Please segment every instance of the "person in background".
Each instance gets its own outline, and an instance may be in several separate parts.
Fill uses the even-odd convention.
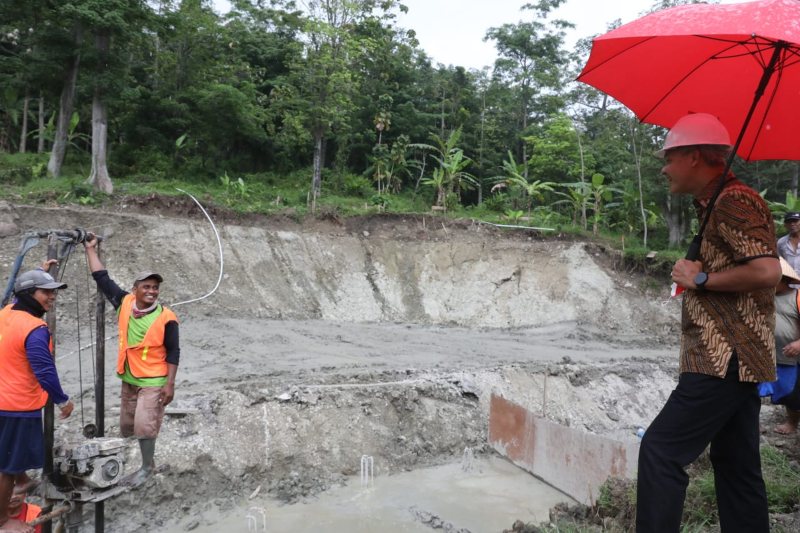
[[[9,514],[11,518],[24,523],[30,522],[40,516],[41,512],[41,508],[34,504],[26,502],[27,493],[24,487],[15,487],[9,505]],[[42,527],[40,524],[33,527],[34,533],[42,533]]]
[[[800,420],[800,383],[798,379],[798,364],[800,353],[800,310],[798,298],[800,291],[790,286],[791,284],[800,285],[800,276],[796,273],[785,259],[780,258],[782,277],[776,288],[775,302],[776,312],[775,339],[777,380],[759,384],[759,392],[762,397],[770,396],[773,404],[785,405],[787,420],[775,427],[774,432],[785,435],[796,433]]]
[[[135,488],[145,482],[156,471],[154,458],[156,441],[164,416],[164,408],[174,399],[174,389],[180,354],[178,319],[172,311],[157,302],[162,278],[158,273],[147,271],[135,276],[131,293],[120,288],[110,277],[97,252],[97,238],[93,236],[84,242],[88,264],[98,288],[117,310],[119,331],[119,349],[116,373],[121,380],[120,430],[123,437],[135,436],[139,442],[142,461],[142,468],[122,482]]]
[[[795,272],[800,272],[800,212],[787,212],[784,216],[784,226],[788,234],[778,239],[778,252],[780,256],[785,259]],[[791,288],[800,288],[800,283],[792,283]]]

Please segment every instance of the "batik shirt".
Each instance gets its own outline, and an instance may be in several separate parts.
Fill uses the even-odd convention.
[[[774,328],[775,324],[774,288],[745,292],[723,292],[708,290],[687,290],[683,297],[680,371],[724,377],[734,350],[739,360],[739,380],[749,382],[766,382],[775,380]],[[727,271],[750,260],[762,257],[777,257],[776,242],[773,219],[765,201],[754,191],[729,175],[726,185],[713,208],[701,245],[700,256],[704,271],[710,273]],[[714,179],[695,200],[698,217],[702,220],[709,199],[719,182]]]

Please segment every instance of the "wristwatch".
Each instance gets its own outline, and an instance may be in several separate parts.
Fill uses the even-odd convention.
[[[700,272],[695,276],[694,280],[697,290],[704,290],[706,284],[708,280],[708,274],[705,272]]]

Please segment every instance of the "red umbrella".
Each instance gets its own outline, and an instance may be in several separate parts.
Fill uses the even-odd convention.
[[[732,134],[743,131],[752,104],[752,120],[741,139],[736,153],[744,159],[800,159],[800,9],[800,0],[762,0],[747,3],[719,5],[693,4],[662,10],[633,21],[594,39],[590,57],[578,79],[610,95],[628,107],[644,122],[670,127],[681,117],[691,112],[706,112],[717,116]]]
[[[680,118],[691,112],[702,112],[716,115],[731,133],[739,132],[732,151],[747,160],[766,159],[800,159],[800,7],[799,0],[763,0],[746,3],[721,5],[692,4],[659,11],[631,22],[594,39],[590,57],[578,79],[614,97],[633,111],[641,121],[670,128]],[[697,259],[704,228],[725,180],[720,180],[720,185],[710,200],[698,234],[690,246],[687,258]],[[722,174],[726,175],[733,159],[732,153]]]

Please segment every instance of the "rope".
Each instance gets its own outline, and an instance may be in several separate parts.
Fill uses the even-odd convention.
[[[217,240],[219,255],[220,266],[219,275],[214,288],[208,293],[200,297],[172,304],[169,306],[174,308],[178,306],[203,300],[211,296],[218,288],[222,280],[224,271],[224,262],[222,242],[217,229],[212,219],[205,209],[195,197],[186,191],[179,188],[175,189],[189,196],[197,205],[208,220],[215,234]]]
[[[82,358],[80,355],[81,348],[80,291],[76,289],[75,293],[76,311],[76,317],[77,337],[79,360],[78,359],[79,377],[79,395],[80,405],[81,425],[85,427],[84,412],[84,391],[82,379]],[[71,256],[75,249],[74,243],[68,241],[57,254],[63,257],[58,274],[59,274],[59,281],[63,280]],[[56,358],[57,361],[62,358]]]

